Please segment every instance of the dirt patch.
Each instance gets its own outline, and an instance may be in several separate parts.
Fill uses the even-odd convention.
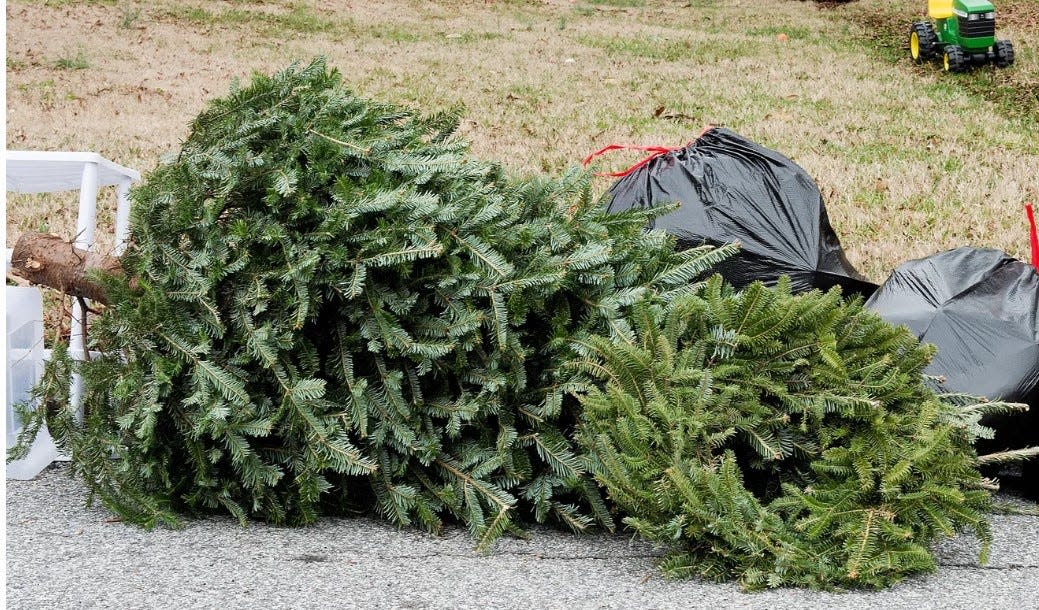
[[[1039,33],[1039,3],[1034,0],[1000,0],[997,7],[998,15],[998,23],[1003,26],[1009,26],[1016,30],[1033,34]]]

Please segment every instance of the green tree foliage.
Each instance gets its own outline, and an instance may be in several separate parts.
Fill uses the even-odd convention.
[[[411,111],[362,99],[343,86],[339,74],[319,62],[260,77],[211,104],[194,122],[179,154],[157,168],[133,194],[132,246],[122,260],[128,279],[107,278],[109,305],[92,325],[92,347],[103,355],[81,365],[57,356],[48,379],[78,369],[84,380],[84,417],[80,423],[66,396],[46,395],[47,404],[61,404],[49,427],[74,456],[73,468],[104,503],[131,522],[174,522],[178,513],[222,510],[239,517],[295,524],[350,510],[375,511],[393,523],[438,530],[445,515],[463,521],[483,544],[496,539],[524,510],[537,520],[556,519],[578,530],[612,520],[569,433],[576,418],[560,364],[573,357],[571,341],[591,333],[634,340],[625,312],[639,298],[667,299],[683,292],[727,251],[705,248],[678,254],[663,233],[643,231],[651,213],[608,214],[591,199],[587,176],[575,172],[554,180],[509,180],[499,166],[471,159],[465,143],[453,137],[455,116],[420,117]]]
[[[905,330],[893,328],[855,302],[844,303],[836,291],[791,296],[787,282],[772,291],[758,284],[736,293],[715,277],[700,291],[677,299],[668,307],[640,305],[634,315],[636,340],[628,342],[595,335],[582,341],[584,356],[572,365],[591,380],[583,397],[583,423],[578,436],[594,457],[596,476],[627,517],[624,521],[648,539],[671,545],[663,567],[670,575],[739,580],[747,588],[787,586],[836,587],[883,587],[915,572],[935,569],[928,547],[937,537],[972,528],[988,548],[990,536],[984,513],[989,506],[988,483],[980,477],[972,446],[981,408],[959,406],[957,397],[940,398],[927,388],[922,372],[934,349],[922,346]]]
[[[428,117],[358,97],[320,60],[234,88],[197,117],[179,154],[160,165],[133,194],[132,244],[123,260],[125,276],[102,278],[109,303],[92,322],[90,361],[77,361],[58,346],[36,391],[21,449],[44,419],[92,494],[128,521],[141,524],[177,523],[181,514],[217,512],[287,524],[308,524],[323,514],[376,513],[395,524],[437,531],[445,518],[463,522],[482,546],[518,528],[519,518],[560,522],[579,532],[596,522],[610,528],[617,508],[643,536],[674,545],[664,567],[671,574],[740,579],[746,586],[880,586],[935,565],[926,545],[936,537],[969,527],[987,542],[987,493],[971,446],[985,409],[934,396],[920,374],[931,353],[906,334],[832,293],[791,296],[787,286],[734,293],[718,280],[698,280],[733,248],[702,248],[676,253],[670,238],[644,227],[660,210],[609,214],[591,198],[587,175],[573,172],[556,179],[510,179],[498,165],[471,159],[451,114]],[[74,371],[82,376],[82,413],[73,406],[68,381]],[[594,479],[604,485],[616,507],[607,506]]]

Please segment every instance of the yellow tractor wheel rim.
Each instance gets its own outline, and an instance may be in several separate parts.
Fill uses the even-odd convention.
[[[948,53],[945,53],[943,58],[944,68],[945,72],[950,70],[950,62]]]
[[[911,49],[911,55],[913,59],[919,59],[920,55],[920,48],[919,37],[916,32],[912,32],[911,35],[910,45]]]

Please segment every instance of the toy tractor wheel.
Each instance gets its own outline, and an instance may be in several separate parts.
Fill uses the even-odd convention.
[[[1014,51],[1012,43],[1007,40],[999,40],[994,44],[995,60],[995,65],[999,68],[1005,68],[1011,66],[1014,61]]]
[[[917,21],[912,26],[910,33],[910,53],[913,60],[920,63],[934,56],[937,44],[937,37],[933,25],[927,21]]]
[[[946,72],[962,72],[966,70],[968,63],[967,58],[962,48],[957,45],[946,45],[943,56],[943,67]]]

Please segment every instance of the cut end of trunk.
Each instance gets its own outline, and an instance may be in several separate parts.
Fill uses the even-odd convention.
[[[70,295],[105,303],[106,299],[103,289],[88,276],[94,271],[121,274],[122,269],[118,258],[90,252],[76,247],[57,235],[34,232],[28,232],[19,237],[12,254],[11,273],[33,283],[55,289]]]

